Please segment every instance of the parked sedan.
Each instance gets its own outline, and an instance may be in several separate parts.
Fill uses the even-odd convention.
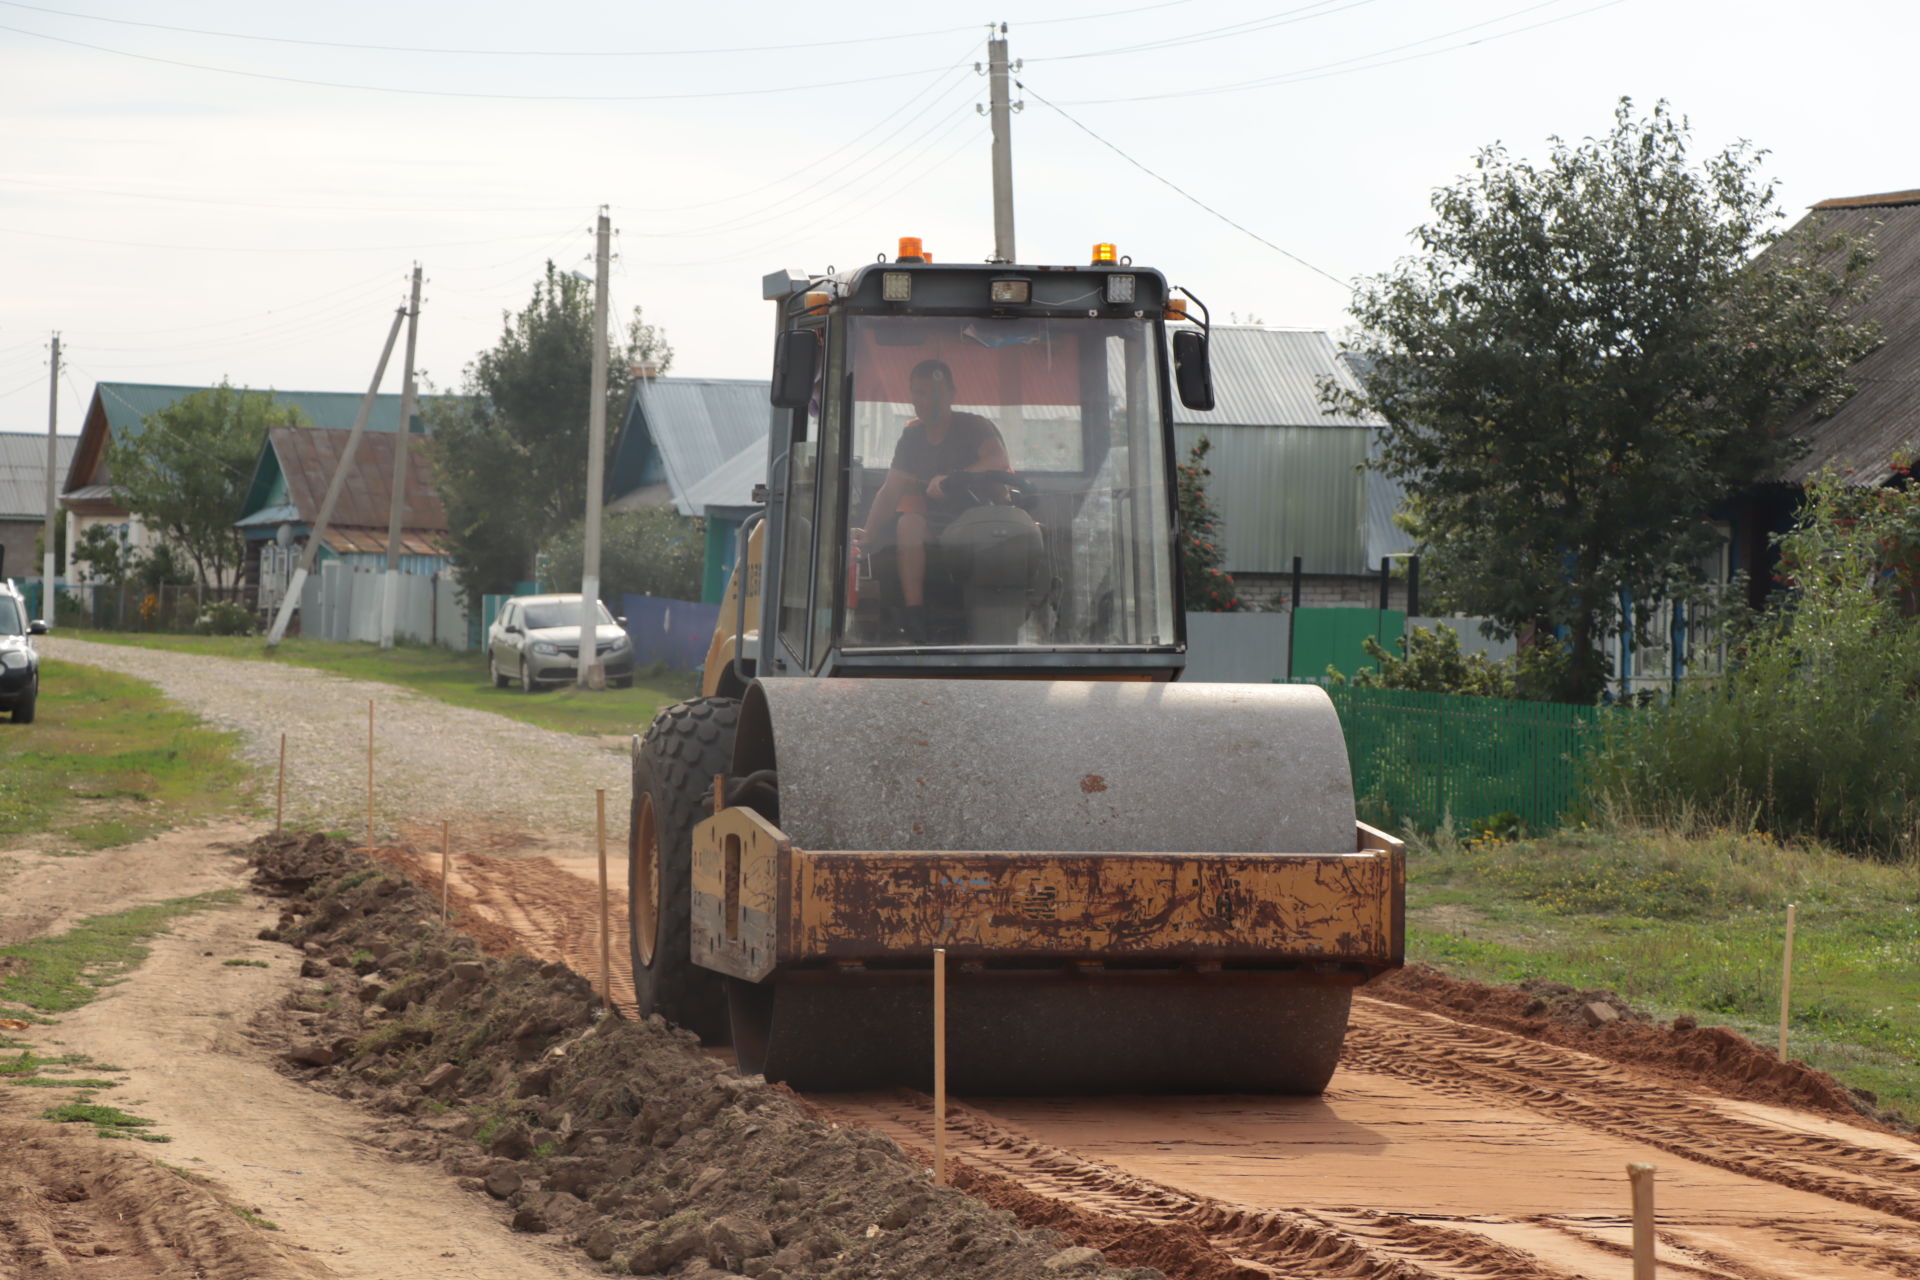
[[[489,673],[495,688],[505,688],[511,680],[517,680],[524,692],[532,692],[541,684],[575,683],[578,669],[581,613],[581,595],[518,596],[504,603],[488,634]],[[596,600],[596,642],[598,660],[604,668],[609,685],[628,688],[633,682],[634,656],[631,641],[624,629],[624,618],[616,619]]]
[[[46,623],[38,620],[28,621],[24,598],[9,580],[0,579],[0,710],[10,710],[14,724],[26,724],[34,721],[39,684],[39,656],[34,647],[32,638],[47,633]]]

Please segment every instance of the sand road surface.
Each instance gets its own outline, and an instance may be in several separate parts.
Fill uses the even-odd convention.
[[[1229,1255],[1243,1275],[1545,1280],[1625,1276],[1631,1263],[1627,1163],[1655,1164],[1660,1274],[1718,1280],[1842,1280],[1854,1277],[1920,1276],[1920,1143],[1866,1122],[1727,1096],[1703,1079],[1697,1089],[1586,1053],[1362,994],[1333,1086],[1317,1100],[1244,1097],[968,1099],[955,1112],[950,1140],[960,1160],[995,1175],[1007,1208],[1083,1211],[1143,1225],[1196,1227]],[[490,858],[455,867],[453,897],[502,938],[598,978],[596,866],[592,858]],[[874,1127],[919,1150],[932,1145],[931,1099],[905,1090],[883,1095],[814,1095],[808,1101],[842,1122]],[[632,992],[624,935],[624,859],[611,859],[614,997],[624,1005]],[[438,890],[437,861],[395,852],[393,856]]]

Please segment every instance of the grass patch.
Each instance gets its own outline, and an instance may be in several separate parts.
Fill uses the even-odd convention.
[[[144,940],[165,930],[175,917],[236,901],[238,891],[222,891],[169,900],[83,920],[68,932],[0,949],[0,958],[18,962],[0,980],[0,1001],[11,1002],[41,1015],[67,1011],[92,1001],[103,987],[113,984],[148,956]]]
[[[1692,1014],[1771,1044],[1776,1036],[1785,904],[1798,903],[1790,1054],[1874,1094],[1882,1104],[1920,1118],[1920,964],[1915,963],[1920,926],[1920,861],[1894,865],[1851,858],[1821,847],[1785,844],[1764,835],[1717,829],[1695,833],[1581,830],[1530,840],[1436,836],[1410,846],[1408,955],[1462,976],[1495,983],[1541,977],[1585,987],[1609,987],[1658,1017]]]
[[[120,1082],[101,1079],[54,1076],[34,1076],[9,1080],[8,1083],[23,1086],[53,1088],[68,1088],[76,1090],[97,1090],[119,1087]]]
[[[253,967],[266,968],[270,967],[268,962],[252,959],[231,958],[222,962],[224,967]]]
[[[244,1221],[257,1229],[268,1231],[279,1231],[280,1227],[272,1221],[267,1219],[255,1212],[242,1206],[229,1204],[229,1208]]]
[[[153,686],[119,674],[44,658],[37,719],[32,726],[7,726],[0,733],[0,840],[38,833],[55,833],[67,849],[89,850],[119,845],[235,807],[248,772],[234,756],[234,735],[216,732],[163,698]]]
[[[690,673],[640,674],[631,688],[590,692],[566,686],[527,696],[517,686],[495,690],[488,677],[485,653],[458,653],[435,646],[401,644],[385,652],[369,644],[290,638],[270,652],[260,637],[222,637],[71,630],[61,634],[99,642],[312,667],[351,677],[395,684],[446,703],[493,712],[553,730],[590,735],[629,733],[648,724],[659,707],[697,693],[697,678]]]
[[[61,1123],[84,1123],[93,1125],[97,1134],[103,1137],[130,1138],[150,1142],[162,1143],[171,1141],[169,1136],[140,1132],[154,1124],[152,1120],[134,1115],[111,1106],[87,1102],[71,1102],[50,1108],[42,1113],[42,1118]]]

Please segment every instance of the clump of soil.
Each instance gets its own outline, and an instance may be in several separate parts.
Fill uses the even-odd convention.
[[[1455,978],[1425,964],[1412,964],[1368,984],[1367,995],[1580,1050],[1697,1088],[1731,1097],[1823,1112],[1853,1120],[1862,1117],[1900,1131],[1913,1132],[1913,1126],[1896,1113],[1879,1109],[1872,1094],[1847,1088],[1832,1076],[1793,1059],[1788,1061],[1727,1027],[1702,1026],[1686,1015],[1664,1024],[1653,1019],[1610,990],[1579,990],[1566,984],[1536,978],[1516,985],[1492,986]]]
[[[291,899],[268,936],[303,949],[306,985],[279,1015],[289,1042],[286,1071],[392,1114],[386,1145],[403,1157],[437,1161],[472,1190],[500,1201],[515,1230],[558,1234],[616,1274],[768,1280],[912,1276],[980,1280],[1157,1280],[1159,1271],[1117,1266],[1057,1230],[1026,1230],[1012,1213],[933,1183],[925,1167],[886,1136],[816,1119],[786,1090],[737,1074],[700,1049],[693,1036],[659,1022],[603,1018],[592,985],[563,965],[487,955],[473,938],[438,924],[438,905],[399,873],[322,836],[265,836],[248,848],[258,886]]]

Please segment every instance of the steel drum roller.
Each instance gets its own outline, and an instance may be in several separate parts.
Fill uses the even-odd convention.
[[[778,799],[766,814],[802,849],[1337,854],[1354,849],[1354,805],[1343,735],[1328,697],[1316,687],[1019,680],[820,680],[757,680],[743,703],[732,774],[775,771]],[[1351,987],[1254,969],[1139,970],[1085,966],[1010,973],[988,965],[953,974],[949,986],[950,1076],[954,1088],[979,1092],[1318,1092],[1333,1069],[1345,1028]],[[931,995],[927,972],[794,971],[757,985],[733,979],[730,994],[741,1065],[806,1088],[853,1088],[931,1079]]]

